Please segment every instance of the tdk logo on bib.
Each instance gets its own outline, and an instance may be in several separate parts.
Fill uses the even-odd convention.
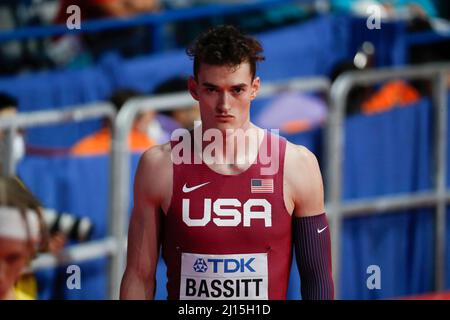
[[[204,260],[200,258],[198,259],[197,259],[193,266],[194,271],[197,272],[203,273],[207,271],[208,267]]]
[[[251,263],[256,259],[254,257],[249,259],[222,259],[208,259],[207,261],[213,264],[213,272],[218,273],[222,272],[225,273],[229,273],[244,272],[246,268],[249,272],[255,272],[255,270],[251,267]]]
[[[210,255],[186,253],[182,253],[181,277],[180,288],[180,299],[268,299],[268,278],[267,253],[249,254],[221,255]]]

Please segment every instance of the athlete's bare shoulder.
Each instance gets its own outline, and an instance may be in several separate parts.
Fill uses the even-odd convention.
[[[303,146],[287,142],[286,150],[285,169],[284,179],[285,181],[285,191],[295,207],[294,214],[298,216],[304,216],[318,214],[322,213],[324,209],[323,198],[323,187],[322,176],[317,158],[309,149]]]
[[[167,144],[157,145],[144,152],[140,159],[135,179],[135,184],[139,191],[144,192],[144,196],[148,197],[152,200],[161,204],[164,209],[167,200],[166,197],[171,195],[172,183],[172,171],[171,152],[170,141]]]
[[[170,157],[171,151],[170,142],[167,142],[167,143],[159,145],[155,145],[155,146],[145,151],[141,158],[141,161],[145,163],[147,165],[153,167],[151,168],[158,167],[159,167],[170,164]]]
[[[299,164],[303,168],[309,169],[307,168],[314,167],[317,163],[317,159],[315,155],[309,149],[302,145],[297,145],[287,141],[286,146],[286,159],[289,165],[294,165],[297,170],[299,169]]]

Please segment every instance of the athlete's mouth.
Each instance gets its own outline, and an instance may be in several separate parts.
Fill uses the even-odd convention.
[[[233,116],[229,115],[216,115],[216,118],[221,119],[229,119],[234,118]]]

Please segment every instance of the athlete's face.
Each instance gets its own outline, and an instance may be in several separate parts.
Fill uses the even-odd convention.
[[[189,80],[189,89],[193,98],[199,102],[202,123],[203,129],[216,128],[222,131],[228,129],[247,128],[249,124],[249,111],[251,102],[257,95],[260,85],[260,78],[252,79],[250,64],[247,61],[235,67],[201,64],[198,73],[197,80],[192,77]]]
[[[12,289],[15,283],[20,277],[21,274],[28,262],[31,254],[29,244],[25,241],[0,237],[0,299],[4,298]]]

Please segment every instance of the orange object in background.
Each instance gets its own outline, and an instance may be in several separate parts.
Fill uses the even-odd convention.
[[[307,120],[299,119],[297,120],[292,120],[284,122],[281,128],[282,131],[288,133],[293,134],[309,130],[311,129],[311,125]]]
[[[435,292],[417,295],[398,298],[400,300],[450,300],[450,291],[445,291],[447,292]]]
[[[405,106],[416,102],[420,99],[420,95],[418,91],[413,87],[406,82],[401,80],[388,81],[384,86],[374,94],[366,101],[362,105],[362,112],[365,114],[371,114],[388,110],[396,106]]]
[[[80,141],[72,148],[70,153],[74,155],[80,155],[87,156],[105,154],[109,153],[111,149],[111,132],[109,128],[103,128],[95,133],[86,137]],[[142,152],[155,145],[155,142],[146,135],[137,131],[132,130],[128,137],[128,145],[131,152]]]

